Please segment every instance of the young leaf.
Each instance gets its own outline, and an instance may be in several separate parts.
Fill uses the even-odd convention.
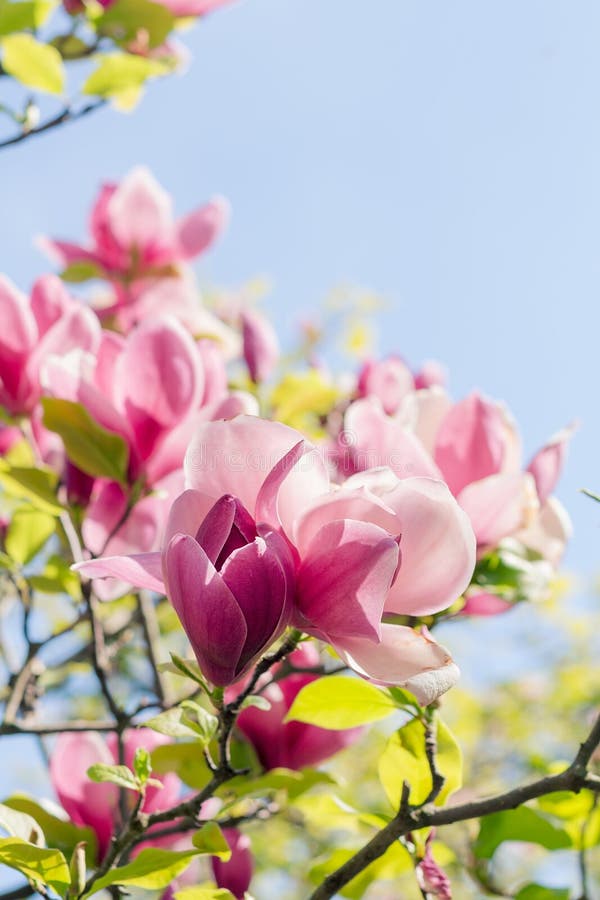
[[[14,809],[4,804],[0,804],[0,828],[6,831],[10,836],[20,838],[29,843],[39,846],[45,846],[45,837],[42,829],[38,823],[31,815]]]
[[[14,512],[6,535],[5,546],[7,552],[16,563],[24,565],[33,559],[49,539],[56,529],[56,519],[48,513],[40,511],[30,507],[21,507]]]
[[[69,868],[62,853],[55,849],[49,849],[36,846],[19,838],[12,837],[0,839],[0,863],[16,869],[35,882],[40,882],[53,888],[61,895],[70,885],[70,877]]]
[[[95,95],[109,98],[123,93],[132,89],[141,88],[147,79],[167,74],[170,70],[170,66],[161,61],[125,53],[116,53],[102,56],[98,67],[88,78],[82,88],[82,93],[89,95]]]
[[[81,470],[94,477],[105,477],[121,483],[125,483],[128,463],[128,447],[122,437],[105,429],[92,419],[88,412],[81,404],[67,400],[55,398],[42,398],[42,404],[44,411],[43,423],[49,430],[59,434],[63,441],[68,456]]]
[[[92,891],[84,896],[88,896],[114,884],[128,885],[151,890],[159,890],[164,888],[188,867],[193,858],[200,853],[197,849],[186,851],[173,851],[154,848],[144,848],[133,861],[120,868],[113,869],[94,883]]]
[[[284,721],[298,721],[333,730],[343,730],[380,720],[397,711],[397,706],[388,693],[375,686],[357,678],[333,675],[316,680],[303,687],[296,697]]]
[[[18,33],[5,36],[2,40],[2,64],[4,69],[23,85],[53,94],[62,94],[65,86],[65,72],[63,63],[60,53],[53,47],[39,41],[30,34]]]
[[[218,729],[218,719],[194,701],[188,700],[181,703],[182,715],[182,723],[194,731],[195,734],[202,740],[204,744],[208,744],[216,734]]]
[[[94,278],[100,278],[104,276],[104,271],[99,264],[87,260],[84,260],[71,263],[66,269],[61,272],[60,277],[68,283],[81,283]]]
[[[145,747],[139,747],[136,751],[134,757],[133,766],[134,772],[138,779],[141,785],[146,784],[152,772],[152,768],[150,752]]]
[[[391,737],[379,761],[379,777],[390,802],[395,810],[399,808],[404,780],[410,785],[409,801],[413,804],[417,805],[425,801],[432,787],[431,773],[425,750],[425,727],[419,719],[413,719]]]
[[[190,726],[183,723],[182,718],[185,712],[179,707],[174,707],[150,719],[143,722],[143,727],[151,729],[159,733],[172,737],[181,737],[197,739],[199,734]]]
[[[529,884],[520,889],[513,900],[569,900],[570,892],[569,888],[553,888],[542,886],[538,884]]]
[[[517,809],[499,812],[483,818],[478,836],[474,848],[475,855],[481,859],[490,859],[499,845],[504,841],[523,841],[538,844],[547,849],[552,850],[564,848],[571,846],[572,842],[565,829],[557,827],[539,813],[528,807],[522,806]]]
[[[231,850],[220,828],[216,822],[207,822],[200,830],[193,835],[192,842],[198,851],[203,854],[209,854],[217,856],[224,861],[228,861],[231,857]]]
[[[228,889],[209,887],[195,886],[193,887],[187,887],[175,892],[174,896],[175,900],[235,900],[234,896]]]
[[[461,749],[449,727],[436,715],[436,742],[437,746],[436,759],[436,768],[444,778],[444,785],[435,801],[436,805],[443,806],[450,796],[463,785],[463,759]]]
[[[271,703],[265,697],[258,695],[250,695],[245,698],[241,705],[240,709],[242,710],[250,707],[254,707],[263,711],[268,711],[271,707]]]
[[[92,865],[96,862],[97,850],[97,842],[95,833],[90,827],[82,828],[54,815],[28,797],[20,795],[14,795],[5,800],[3,806],[26,814],[34,819],[41,827],[48,843],[62,852],[66,857],[70,857],[76,845],[81,842],[85,842],[88,865]]]
[[[0,0],[0,35],[29,30],[36,30],[42,26],[56,5],[56,3],[49,0],[25,0],[25,2],[11,2],[11,0]]]
[[[95,782],[109,782],[130,790],[139,791],[140,787],[139,783],[134,774],[127,766],[121,765],[112,765],[97,763],[88,768],[87,774],[90,779]]]
[[[27,499],[36,509],[57,516],[61,514],[63,510],[55,495],[58,477],[54,472],[49,469],[9,465],[5,460],[0,459],[0,485],[9,496],[19,499]]]
[[[115,42],[126,44],[134,40],[142,28],[147,35],[149,48],[153,49],[163,43],[175,25],[175,17],[166,6],[147,0],[116,0],[105,11],[103,15],[96,21],[96,28],[99,34],[110,36]]]

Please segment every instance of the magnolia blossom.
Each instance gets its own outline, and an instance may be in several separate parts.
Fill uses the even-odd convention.
[[[363,732],[362,727],[335,731],[295,721],[285,722],[285,718],[296,696],[304,686],[318,679],[319,675],[299,672],[279,677],[280,667],[274,667],[263,683],[261,695],[271,703],[268,710],[252,707],[243,708],[236,721],[236,725],[253,747],[263,767],[267,770],[280,767],[296,770],[309,766],[316,766],[355,741]],[[318,651],[312,643],[304,643],[288,657],[289,664],[298,668],[313,668],[319,665],[320,659]],[[238,686],[234,685],[228,692],[229,697],[234,698]]]
[[[291,593],[290,580],[294,566],[295,589],[291,620],[296,626],[332,644],[348,664],[365,677],[382,683],[406,685],[425,703],[452,685],[458,673],[447,652],[427,634],[382,622],[383,613],[421,615],[447,608],[467,587],[473,570],[475,546],[468,520],[443,483],[421,478],[400,482],[390,473],[367,473],[367,480],[340,491],[330,486],[327,468],[319,452],[291,427],[257,418],[242,415],[230,421],[205,423],[198,428],[186,455],[185,470],[189,490],[173,505],[162,553],[106,558],[79,565],[80,570],[92,577],[115,576],[169,595],[192,642],[201,666],[222,684],[231,683],[278,632],[277,613],[282,607],[280,573],[264,576],[265,567],[274,572],[275,557],[285,573],[286,596]],[[241,559],[255,561],[242,567]]]
[[[214,877],[218,887],[229,890],[237,900],[243,900],[249,887],[252,877],[254,867],[250,839],[235,828],[227,828],[222,831],[231,851],[231,858],[225,862],[218,857],[211,857],[211,863]]]
[[[374,397],[378,398],[387,414],[392,415],[398,411],[404,399],[416,389],[427,388],[437,385],[443,386],[446,378],[443,368],[437,363],[433,361],[424,364],[420,372],[413,374],[404,361],[399,356],[391,356],[383,360],[369,360],[365,362],[358,376],[357,387],[357,397]]]
[[[280,354],[277,336],[270,322],[262,314],[255,310],[244,310],[241,314],[244,358],[246,362],[251,379],[257,383],[267,380],[272,373]]]
[[[14,415],[32,413],[41,395],[40,373],[45,361],[55,353],[68,353],[72,349],[94,352],[100,343],[101,328],[95,315],[70,297],[59,279],[51,275],[41,277],[34,284],[30,299],[21,293],[8,278],[0,275],[0,319],[2,326],[0,333],[0,405]]]
[[[112,765],[119,763],[116,733],[111,732],[105,739],[97,732],[74,732],[60,734],[51,755],[50,774],[54,789],[62,806],[75,824],[92,828],[96,835],[98,844],[98,861],[103,859],[109,847],[112,835],[121,825],[119,805],[119,787],[111,783],[98,783],[91,781],[87,775],[88,768],[97,763]],[[173,807],[178,801],[181,790],[181,782],[173,772],[159,777],[163,787],[147,786],[142,810],[148,814]],[[124,733],[125,764],[132,769],[136,749],[144,748],[150,752],[160,745],[169,742],[166,738],[147,729],[135,729]],[[145,846],[152,845],[151,832]]]
[[[379,465],[388,465],[401,480],[418,474],[444,480],[472,521],[480,553],[494,547],[505,537],[517,536],[528,546],[555,561],[559,558],[569,533],[566,517],[551,494],[559,477],[571,431],[567,429],[551,440],[533,459],[524,472],[521,466],[521,447],[515,424],[502,406],[475,392],[455,404],[440,387],[435,387],[406,393],[395,415],[389,416],[377,395],[352,402],[345,414],[343,437],[338,459],[342,472],[351,473]]]

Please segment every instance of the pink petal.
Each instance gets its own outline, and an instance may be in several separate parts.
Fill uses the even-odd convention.
[[[497,474],[468,485],[457,498],[461,506],[469,516],[479,547],[495,546],[502,539],[513,534],[530,523],[538,508],[538,503],[532,476],[526,473]]]
[[[54,275],[45,275],[37,279],[32,287],[31,298],[31,308],[36,321],[39,335],[43,335],[66,311],[73,303],[61,279]]]
[[[473,593],[468,593],[465,604],[460,611],[460,615],[479,616],[485,617],[497,615],[505,612],[512,608],[513,604],[497,595],[484,591],[477,591],[475,588]]]
[[[534,478],[539,501],[542,506],[552,493],[557,483],[565,462],[568,444],[575,429],[573,424],[558,433],[534,456],[529,465],[527,470]]]
[[[414,390],[414,381],[411,371],[399,357],[391,357],[381,361],[375,361],[371,360],[365,363],[359,375],[357,390],[360,397],[374,397],[379,400],[386,414],[391,415],[396,413],[405,397]]]
[[[36,323],[31,311],[28,298],[4,275],[0,275],[0,320],[2,324],[2,329],[0,333],[0,365],[3,357],[6,353],[16,360],[28,354],[35,345],[38,338]]]
[[[517,533],[516,537],[527,547],[537,552],[553,566],[557,567],[562,559],[567,543],[572,534],[572,525],[568,512],[555,497],[550,497],[542,507],[527,528]]]
[[[41,235],[36,242],[42,251],[52,260],[65,267],[76,262],[91,262],[97,264],[98,260],[96,254],[82,246],[75,243],[56,240]]]
[[[93,732],[60,734],[53,750],[50,765],[50,775],[54,789],[63,807],[74,823],[80,826],[90,826],[97,834],[99,849],[99,859],[103,857],[108,848],[118,809],[118,786],[108,783],[94,783],[87,776],[87,769],[97,763],[112,765],[115,761],[106,744],[98,733]]]
[[[108,557],[76,564],[72,568],[90,578],[98,578],[113,577],[127,582],[133,586],[148,589],[164,595],[165,588],[162,578],[162,569],[161,554],[157,552],[132,555]]]
[[[146,168],[137,166],[120,183],[109,198],[106,211],[108,227],[121,246],[127,248],[136,248],[142,253],[173,245],[175,240],[171,198],[160,186]]]
[[[334,645],[344,662],[361,676],[377,684],[402,686],[414,694],[421,705],[428,705],[455,684],[459,676],[459,671],[445,648],[435,642],[425,629],[423,634],[404,626],[382,624],[382,641],[378,644],[357,638],[347,639]]]
[[[414,432],[428,452],[433,455],[438,433],[442,423],[452,406],[452,401],[441,387],[433,387],[426,390],[415,391],[405,399],[400,414],[406,425]]]
[[[265,381],[270,377],[279,359],[280,353],[279,342],[274,328],[266,317],[255,310],[244,310],[242,316],[243,354],[252,382],[259,383]]]
[[[164,548],[167,548],[172,538],[177,534],[184,534],[195,538],[198,530],[215,503],[214,497],[206,495],[199,491],[188,489],[178,496],[173,503],[169,513],[163,543]]]
[[[516,436],[504,410],[498,405],[474,392],[453,407],[443,421],[437,436],[435,460],[452,492],[457,495],[466,485],[497,473],[506,468],[506,456],[513,451],[510,445],[516,441]]]
[[[344,446],[343,451],[350,471],[360,471],[383,466],[391,468],[398,478],[403,478],[420,475],[436,478],[440,477],[439,471],[432,459],[416,436],[404,426],[400,420],[387,416],[378,401],[373,398],[353,402],[346,412],[344,420]]]
[[[384,493],[381,498],[396,514],[398,532],[401,536],[401,566],[386,603],[386,612],[420,616],[437,612],[451,605],[469,585],[475,564],[475,539],[470,522],[444,483],[427,478],[412,478],[401,481],[392,491]]]
[[[226,228],[230,215],[230,205],[224,197],[215,197],[211,202],[180,219],[177,224],[177,238],[181,259],[191,259],[208,249]]]
[[[254,542],[234,551],[224,564],[220,574],[224,582],[228,586],[244,616],[247,628],[247,636],[237,669],[240,674],[283,632],[289,621],[292,587],[286,575],[286,571],[279,559],[272,542],[258,537]]]
[[[247,638],[247,626],[242,612],[230,590],[221,578],[198,543],[188,535],[176,535],[170,542],[165,555],[165,568],[168,585],[168,595],[191,643],[202,671],[214,684],[223,686],[235,681],[238,663]]]
[[[148,417],[165,427],[172,427],[179,423],[198,403],[203,391],[203,375],[197,350],[191,337],[176,320],[165,317],[142,324],[132,332],[118,361],[115,376],[121,384],[124,407],[129,410],[140,428]]]
[[[184,464],[187,486],[217,498],[224,494],[233,494],[253,514],[260,489],[267,476],[277,462],[304,437],[298,432],[282,424],[250,416],[239,416],[231,420],[210,422],[200,425],[188,449]],[[329,481],[323,460],[316,451],[305,457],[289,473],[279,493],[279,511],[284,527],[316,496],[328,489]]]
[[[376,642],[379,638],[381,617],[386,597],[395,574],[398,563],[398,545],[391,535],[376,525],[349,520],[339,520],[324,525],[317,533],[308,548],[298,571],[297,594],[297,605],[300,615],[299,620],[330,639],[341,640],[347,636],[365,638]]]

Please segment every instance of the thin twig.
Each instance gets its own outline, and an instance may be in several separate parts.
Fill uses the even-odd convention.
[[[59,126],[82,118],[104,106],[106,102],[103,98],[83,107],[78,110],[74,110],[70,107],[66,107],[57,115],[38,126],[28,130],[26,129],[11,137],[0,142],[0,150],[22,142],[30,138],[46,132]]]

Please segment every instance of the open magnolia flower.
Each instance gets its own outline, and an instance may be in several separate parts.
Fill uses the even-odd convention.
[[[174,502],[161,552],[127,557],[110,557],[80,564],[78,568],[90,577],[116,576],[135,585],[167,593],[180,618],[204,672],[217,684],[232,684],[289,624],[330,643],[345,661],[362,676],[380,683],[406,685],[426,704],[453,684],[458,673],[448,653],[427,634],[383,621],[385,615],[426,615],[446,608],[467,588],[475,563],[475,540],[467,518],[444,483],[421,477],[399,481],[390,471],[369,473],[340,489],[330,485],[326,465],[318,451],[292,428],[246,415],[228,421],[208,422],[198,428],[185,457],[187,491]]]

